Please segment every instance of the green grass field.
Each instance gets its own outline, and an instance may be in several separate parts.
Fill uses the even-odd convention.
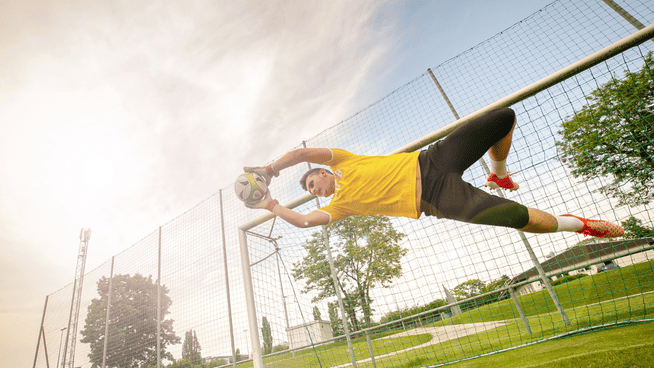
[[[627,367],[654,367],[654,321],[588,333],[542,343],[446,366],[454,368],[477,368],[493,366],[507,368],[548,367],[572,368],[585,367],[591,368],[598,367],[610,367],[614,368]]]
[[[372,346],[376,357],[376,368],[391,367],[403,368],[431,366],[461,361],[448,367],[478,367],[496,365],[502,367],[538,367],[543,366],[560,367],[654,367],[654,334],[654,323],[640,323],[614,329],[615,324],[654,318],[654,260],[608,272],[571,281],[554,288],[571,323],[567,327],[545,290],[517,297],[533,334],[528,333],[511,300],[505,300],[474,309],[455,317],[425,326],[432,327],[494,321],[503,322],[503,326],[466,336],[441,342],[435,340],[427,346],[417,347],[432,340],[432,335],[425,334],[392,338],[392,331],[384,331],[373,336]],[[264,362],[267,367],[329,367],[350,363],[346,342],[340,342],[266,358]],[[364,338],[354,340],[354,349],[358,367],[372,367],[372,363],[360,361],[369,357],[368,348]],[[237,366],[248,367],[253,365],[249,362]],[[385,358],[380,355],[398,352]],[[501,353],[492,353],[507,349],[511,349]]]

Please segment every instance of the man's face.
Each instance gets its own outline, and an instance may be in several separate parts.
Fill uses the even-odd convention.
[[[326,197],[331,196],[334,192],[335,183],[334,182],[334,177],[324,170],[321,170],[317,173],[309,176],[306,180],[306,187],[309,192],[314,195],[321,197]]]

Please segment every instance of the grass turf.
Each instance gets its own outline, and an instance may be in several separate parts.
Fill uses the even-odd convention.
[[[567,327],[545,290],[517,297],[526,316],[533,334],[528,334],[511,300],[506,300],[477,308],[452,318],[430,325],[441,326],[477,322],[502,321],[507,324],[495,329],[405,352],[376,361],[376,367],[420,367],[462,360],[529,343],[589,327],[646,318],[654,318],[654,293],[650,293],[654,288],[654,260],[568,282],[554,288],[571,323]],[[651,357],[654,345],[641,338],[620,339],[612,332],[645,326],[650,333],[654,328],[651,323],[616,329],[612,329],[544,343],[459,363],[453,366],[465,367],[497,365],[503,367],[546,366],[594,367],[598,365],[640,367]],[[333,343],[311,349],[265,358],[264,362],[267,367],[329,367],[350,362],[346,343]],[[430,334],[386,339],[374,339],[372,345],[376,356],[418,345],[430,340]],[[466,365],[503,355],[524,357],[527,351],[545,351],[548,345],[554,346],[552,356],[545,354],[530,354],[534,358],[517,365],[509,365],[490,361],[481,365]],[[369,357],[365,339],[354,340],[354,350],[357,361]],[[589,341],[606,333],[603,344]],[[571,341],[590,339],[575,348]],[[371,367],[371,363],[358,363],[357,367]],[[247,367],[253,364],[249,362],[238,367]],[[508,357],[507,364],[517,359]],[[647,341],[653,341],[651,332]]]
[[[654,367],[654,321],[577,335],[570,337],[559,339],[454,364],[446,366],[454,368],[477,368],[493,366],[506,368],[549,367],[575,368],[582,367]],[[413,365],[406,365],[402,367],[409,367]]]

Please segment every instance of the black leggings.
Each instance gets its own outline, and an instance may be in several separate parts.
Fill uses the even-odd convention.
[[[513,201],[490,194],[473,186],[462,180],[462,175],[465,170],[478,160],[494,145],[509,134],[515,121],[515,112],[508,108],[501,108],[483,115],[458,128],[444,139],[433,144],[421,152],[419,157],[422,179],[422,196],[421,211],[428,215],[472,223],[508,227],[520,229],[527,225],[529,218],[527,207]]]

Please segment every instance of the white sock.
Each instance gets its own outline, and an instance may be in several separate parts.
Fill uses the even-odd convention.
[[[495,161],[491,159],[489,159],[490,165],[490,172],[496,174],[498,178],[505,178],[508,174],[508,172],[506,166],[506,160],[499,161]]]
[[[557,232],[564,231],[576,232],[582,230],[584,225],[583,222],[575,217],[569,216],[554,216],[558,222]]]

